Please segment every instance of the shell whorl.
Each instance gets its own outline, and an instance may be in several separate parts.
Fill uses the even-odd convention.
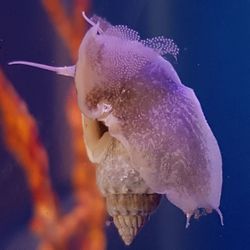
[[[149,219],[151,214],[158,206],[160,202],[161,196],[162,195],[153,193],[154,194],[113,194],[107,195],[106,200],[107,210],[109,214],[113,217],[113,221],[122,239],[126,245],[130,245],[138,233],[145,224]]]
[[[97,167],[96,176],[97,174],[97,183],[101,191],[106,198],[107,213],[114,218],[113,219],[114,224],[118,230],[119,234],[126,245],[130,245],[138,233],[149,219],[150,215],[158,206],[162,195],[154,193],[146,184],[137,171],[134,170],[127,152],[120,142],[113,138],[107,151],[106,157]]]
[[[124,146],[117,140],[115,138],[111,137],[107,130],[103,130],[102,126],[99,122],[83,117],[83,123],[85,143],[90,160],[96,164],[96,172],[97,184],[101,192],[106,199],[107,211],[112,218],[113,216],[113,221],[122,239],[126,245],[130,245],[138,233],[149,219],[151,213],[158,207],[162,195],[153,192],[146,184],[137,171],[134,170],[133,166],[128,153]]]

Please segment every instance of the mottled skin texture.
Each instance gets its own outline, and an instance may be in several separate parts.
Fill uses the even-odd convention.
[[[217,209],[219,206],[222,181],[221,158],[219,148],[202,112],[200,105],[193,91],[182,84],[170,63],[165,60],[151,49],[145,47],[137,41],[127,41],[113,36],[97,35],[93,27],[85,37],[80,49],[80,55],[84,52],[85,58],[79,56],[76,74],[76,84],[78,91],[79,105],[83,113],[87,116],[104,122],[109,129],[109,133],[123,144],[128,151],[133,165],[150,188],[155,192],[166,194],[169,200],[184,211],[189,216],[194,213],[197,208]],[[81,78],[82,74],[86,77]]]

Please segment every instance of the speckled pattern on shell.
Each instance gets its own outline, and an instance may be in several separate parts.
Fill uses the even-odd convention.
[[[142,194],[149,194],[154,192],[148,187],[143,179],[137,171],[135,170],[130,158],[128,152],[122,144],[117,140],[113,138],[106,151],[105,155],[101,161],[96,167],[97,185],[104,196],[112,194],[127,194],[131,193]]]

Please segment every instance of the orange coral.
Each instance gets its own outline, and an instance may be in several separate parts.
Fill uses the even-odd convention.
[[[52,1],[48,0],[43,0],[42,3],[55,28],[64,41],[71,54],[73,60],[75,61],[77,57],[78,50],[82,37],[86,30],[86,26],[82,17],[81,13],[84,9],[85,11],[89,9],[89,1],[83,0],[73,0],[74,6],[73,14],[71,16],[67,16],[67,15],[60,0],[56,0]]]
[[[80,114],[75,103],[75,98],[70,99],[68,116],[72,128],[73,136],[75,157],[76,161],[72,177],[76,194],[77,204],[69,214],[63,215],[61,214],[56,201],[56,196],[52,190],[48,170],[48,157],[45,149],[39,139],[38,129],[35,121],[29,112],[25,104],[15,91],[11,84],[0,70],[0,115],[2,123],[2,128],[3,136],[7,148],[17,160],[24,170],[28,181],[34,204],[34,216],[32,224],[32,228],[41,238],[40,250],[59,250],[68,249],[68,244],[72,238],[80,239],[80,249],[97,250],[101,250],[105,248],[105,240],[103,232],[104,212],[104,205],[95,185],[95,181],[94,168],[87,162],[82,142],[81,119]]]
[[[25,104],[17,94],[9,81],[7,80],[2,71],[0,71],[0,111],[3,136],[8,149],[24,169],[34,202],[34,212],[38,227],[39,228],[41,222],[44,221],[51,223],[58,219],[58,210],[56,202],[56,197],[52,190],[48,170],[48,158],[46,150],[42,145],[39,138],[36,122],[30,114]]]
[[[43,250],[57,250],[69,249],[71,240],[75,240],[79,249],[96,250],[103,250],[105,247],[105,239],[103,231],[105,216],[104,202],[99,193],[95,184],[95,170],[88,160],[84,149],[82,135],[81,115],[76,102],[76,97],[73,90],[69,96],[66,109],[69,123],[72,133],[72,137],[74,157],[74,165],[72,169],[72,180],[76,202],[76,206],[67,214],[61,214],[56,195],[53,191],[50,183],[48,157],[47,153],[40,141],[36,122],[29,112],[26,106],[2,72],[0,70],[0,117],[2,125],[3,136],[7,148],[17,160],[25,173],[33,199],[34,215],[32,222],[32,228],[40,237],[41,241],[38,249]],[[77,51],[82,37],[84,33],[84,23],[80,12],[88,9],[88,1],[74,0],[74,5],[72,17],[67,16],[66,12],[60,0],[51,1],[47,0],[43,0],[44,7],[58,32],[64,41],[70,52],[73,60],[76,59]]]

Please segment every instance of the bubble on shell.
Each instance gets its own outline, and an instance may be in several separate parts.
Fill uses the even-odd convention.
[[[176,60],[179,53],[179,49],[178,46],[174,43],[173,39],[166,38],[162,36],[158,36],[160,37],[156,37],[149,39],[141,40],[140,42],[145,46],[151,48],[161,55],[163,56],[167,54],[168,54],[172,55]]]
[[[138,32],[132,29],[131,29],[124,25],[115,25],[117,26],[112,26],[107,29],[105,33],[106,35],[115,36],[125,40],[135,41],[139,41],[140,40],[140,36]]]

